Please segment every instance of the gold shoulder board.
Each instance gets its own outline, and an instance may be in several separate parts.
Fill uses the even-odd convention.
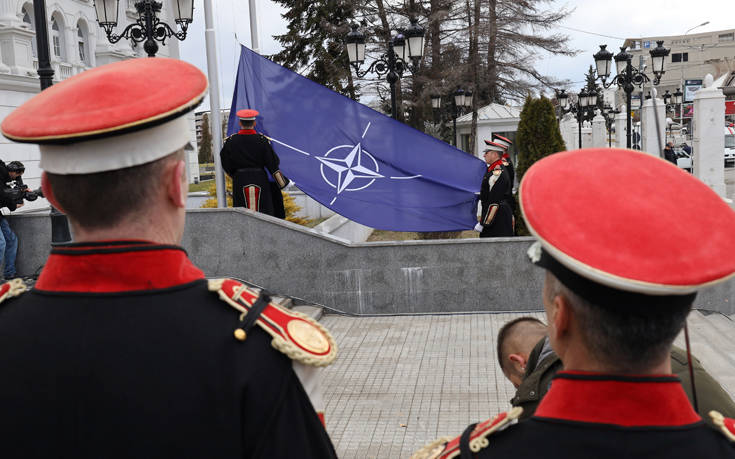
[[[502,413],[493,418],[478,424],[476,426],[470,435],[469,445],[470,449],[473,453],[477,453],[481,450],[489,445],[487,437],[493,433],[501,431],[513,424],[515,424],[523,411],[522,407],[514,407],[510,411]],[[460,456],[460,436],[453,439],[446,437],[435,441],[426,446],[412,455],[410,459],[448,459],[455,458]]]
[[[326,366],[333,362],[337,355],[337,347],[333,338],[327,329],[307,315],[285,308],[274,303],[269,303],[255,322],[272,337],[271,345],[292,359],[311,366]],[[246,315],[259,296],[258,292],[237,281],[230,279],[213,279],[208,281],[209,290],[218,293],[220,298],[241,313],[241,320]],[[236,337],[242,340],[246,339],[243,332],[239,337],[236,332]]]
[[[23,280],[19,278],[15,278],[0,285],[0,304],[7,299],[18,296],[28,290]]]
[[[720,428],[720,430],[731,442],[735,442],[735,419],[725,417],[720,413],[714,410],[713,410],[708,413],[712,419],[714,424]]]

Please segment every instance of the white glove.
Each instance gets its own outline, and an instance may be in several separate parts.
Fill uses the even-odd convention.
[[[478,232],[482,232],[484,228],[480,223],[477,223],[474,228],[474,230]]]

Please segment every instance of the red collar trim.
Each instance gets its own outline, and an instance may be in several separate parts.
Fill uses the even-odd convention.
[[[502,158],[494,162],[488,166],[488,171],[492,171],[493,170],[497,167],[500,167],[502,164]]]
[[[672,375],[636,376],[617,376],[583,372],[564,371],[557,374],[548,393],[542,400],[534,416],[538,417],[630,427],[637,426],[679,426],[690,425],[701,421],[700,417],[693,409],[677,377]]]
[[[53,248],[44,268],[35,286],[38,290],[58,292],[78,292],[105,293],[163,289],[192,282],[204,278],[203,272],[192,264],[183,248],[172,245],[159,245],[145,241],[106,241],[102,242],[70,244]]]
[[[238,131],[238,134],[245,135],[253,135],[257,133],[257,131],[253,129],[242,129]]]

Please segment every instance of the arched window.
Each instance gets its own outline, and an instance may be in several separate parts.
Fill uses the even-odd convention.
[[[86,31],[83,24],[81,22],[77,24],[77,41],[78,55],[81,62],[89,66],[88,54],[87,49],[87,36]]]
[[[63,35],[63,31],[61,26],[60,28],[59,22],[56,17],[52,17],[51,22],[51,30],[52,42],[53,54],[57,59],[63,60],[64,56],[63,54],[64,50]]]
[[[29,29],[35,30],[35,26],[34,21],[32,14],[32,7],[27,4],[23,6],[21,11],[23,16],[22,19],[23,22],[28,25]],[[31,40],[33,57],[37,57],[37,53],[36,42],[35,38]]]

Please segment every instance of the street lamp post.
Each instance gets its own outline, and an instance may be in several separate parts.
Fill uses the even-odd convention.
[[[463,114],[465,107],[471,107],[472,103],[473,95],[471,91],[466,91],[460,88],[458,88],[453,95],[454,106],[453,117],[453,134],[454,146],[458,148],[457,134],[456,123],[457,118]]]
[[[615,118],[616,113],[617,114],[621,112],[617,109],[613,109],[610,105],[605,105],[602,110],[602,114],[605,119],[605,122],[608,134],[608,146],[611,147],[611,138],[612,128]]]
[[[166,23],[160,21],[157,15],[161,11],[162,3],[154,0],[137,0],[134,5],[139,16],[134,23],[130,24],[119,34],[112,32],[118,23],[119,0],[95,0],[94,4],[98,23],[104,29],[109,43],[116,43],[123,38],[130,39],[136,43],[144,42],[144,49],[149,57],[155,57],[159,47],[156,41],[165,44],[166,39],[173,37],[183,41],[186,37],[188,25],[193,21],[193,0],[175,0],[174,4],[175,16],[174,20],[178,26],[177,31]]]
[[[39,68],[38,72],[40,79],[40,89],[44,90],[53,85],[54,71],[50,64],[50,58],[45,0],[34,0],[33,3]],[[52,245],[62,244],[71,241],[71,236],[66,216],[52,205],[50,207],[51,229],[51,235]]]
[[[596,106],[597,104],[598,94],[594,91],[587,92],[584,88],[579,92],[577,102],[573,103],[569,100],[569,96],[563,89],[556,98],[559,100],[561,111],[563,113],[573,113],[577,119],[578,125],[578,138],[579,148],[582,148],[582,124],[585,119]]]
[[[645,83],[652,82],[654,86],[659,84],[661,78],[665,72],[665,59],[671,51],[663,47],[663,41],[659,40],[656,47],[650,51],[654,76],[653,81],[642,71],[632,66],[632,54],[626,52],[626,46],[621,47],[619,53],[614,56],[617,74],[609,83],[605,81],[610,76],[610,66],[613,56],[611,52],[606,49],[606,45],[600,45],[600,50],[593,55],[596,64],[598,77],[604,88],[610,88],[614,83],[626,93],[626,114],[627,128],[626,137],[627,148],[631,148],[631,114],[630,110],[632,95],[635,86],[642,88]]]
[[[396,85],[406,70],[414,74],[423,55],[424,43],[424,28],[419,25],[417,19],[411,17],[410,21],[411,25],[404,31],[396,35],[387,45],[387,51],[376,60],[365,70],[361,72],[360,67],[365,59],[366,37],[359,29],[358,24],[352,24],[351,29],[345,39],[350,63],[359,79],[370,73],[374,73],[381,77],[386,74],[386,80],[389,84],[391,93],[391,116],[397,120],[396,93]],[[412,65],[408,64],[408,59],[412,60]]]

